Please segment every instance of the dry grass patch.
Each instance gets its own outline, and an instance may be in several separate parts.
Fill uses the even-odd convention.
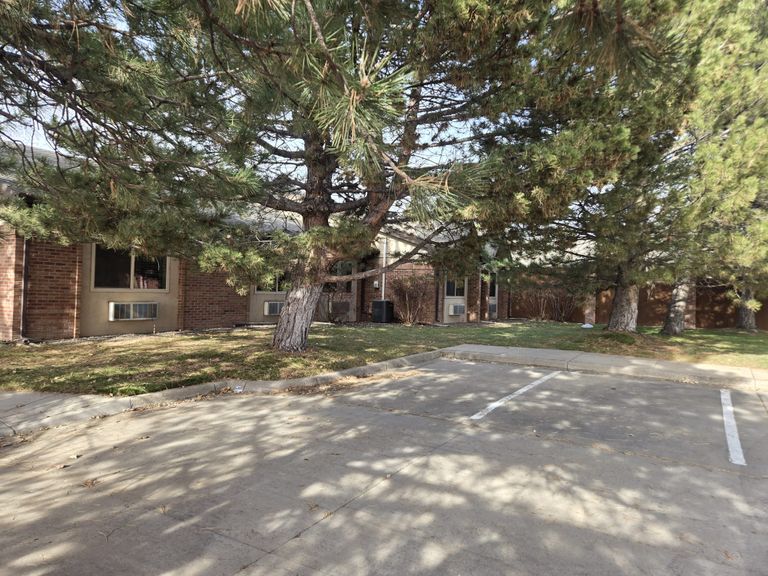
[[[643,329],[636,335],[606,333],[598,328],[586,330],[572,324],[531,323],[502,323],[445,327],[388,325],[342,326],[316,325],[311,329],[309,350],[297,355],[276,352],[270,348],[272,329],[263,328],[192,334],[169,334],[125,337],[25,346],[0,346],[0,389],[129,395],[150,392],[222,379],[267,380],[300,378],[464,343],[577,350],[664,359],[704,362],[768,369],[768,332],[752,333],[734,330],[695,330],[674,338],[659,336],[656,329]]]

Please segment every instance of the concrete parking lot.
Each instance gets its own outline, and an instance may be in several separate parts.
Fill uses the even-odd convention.
[[[159,409],[132,412],[42,432],[23,442],[10,442],[0,452],[2,499],[0,519],[0,573],[9,575],[100,574],[267,575],[318,574],[326,575],[419,574],[599,575],[603,574],[768,575],[768,413],[760,397],[748,388],[689,384],[447,359],[437,361],[321,395],[226,396]]]

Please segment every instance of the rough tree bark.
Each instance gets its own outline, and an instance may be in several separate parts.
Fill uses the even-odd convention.
[[[676,281],[673,289],[671,298],[661,333],[670,336],[675,336],[680,335],[684,332],[685,326],[685,318],[687,303],[691,287],[689,278],[683,278]]]
[[[592,293],[585,296],[583,304],[584,319],[584,323],[594,325],[596,322],[597,294]]]
[[[292,287],[286,295],[285,304],[275,329],[272,343],[274,347],[280,350],[292,352],[301,352],[306,348],[308,333],[314,314],[322,292],[323,284],[311,284]]]
[[[757,327],[755,311],[748,307],[747,304],[749,301],[754,299],[754,291],[748,287],[739,292],[739,304],[737,312],[737,328],[748,330],[757,330]]]
[[[285,303],[273,335],[272,346],[280,351],[291,352],[300,352],[306,349],[308,341],[308,334],[323,288],[323,283],[318,280],[329,271],[334,256],[327,250],[317,247],[310,251],[291,274],[292,287],[286,295]],[[332,176],[338,165],[338,160],[330,150],[327,136],[317,129],[310,129],[303,135],[304,145],[304,155],[307,171],[305,185],[306,196],[302,203],[303,230],[308,231],[318,228],[328,228],[332,202],[331,198]]]
[[[639,287],[635,284],[622,285],[620,283],[616,288],[611,314],[605,330],[617,332],[636,332],[637,324],[639,292]]]

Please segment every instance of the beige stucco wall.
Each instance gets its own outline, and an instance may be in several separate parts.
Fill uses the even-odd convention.
[[[93,244],[82,245],[81,302],[82,308],[80,330],[81,336],[91,336],[136,333],[149,333],[174,330],[178,329],[179,277],[179,261],[174,258],[168,258],[167,290],[97,289],[93,287]],[[109,321],[109,302],[158,302],[158,318],[154,320],[141,320]]]
[[[415,244],[409,243],[398,238],[387,237],[387,245],[388,259],[390,263],[395,258],[399,257],[411,251],[415,246]],[[381,235],[377,237],[377,245],[383,252],[384,237],[385,236]]]
[[[265,302],[280,302],[285,300],[286,292],[263,292],[257,291],[252,287],[250,291],[250,296],[248,318],[248,322],[255,323],[277,323],[278,316],[268,316],[264,314]]]
[[[499,318],[498,317],[498,303],[499,305],[498,297],[488,297],[488,308],[489,312],[488,314],[489,318],[487,319],[492,320]],[[492,304],[497,306],[495,314],[491,314],[490,311],[490,305],[493,305]],[[498,290],[498,285],[497,287],[497,292]]]
[[[344,322],[353,322],[357,320],[356,306],[358,294],[357,289],[358,282],[352,282],[352,292],[337,294],[322,293],[314,318],[317,321],[329,321],[334,320]],[[253,323],[277,323],[279,316],[266,316],[264,312],[266,302],[276,302],[285,301],[286,292],[260,292],[252,288],[250,294],[248,322]],[[338,303],[348,302],[348,312],[344,315],[335,314],[333,319],[331,313],[332,300]]]
[[[468,292],[468,283],[467,278],[464,278],[464,292],[465,296],[456,297],[452,296],[446,296],[446,289],[447,279],[443,280],[441,289],[442,289],[444,297],[443,310],[443,323],[456,323],[467,322],[467,306],[466,295]],[[465,314],[455,316],[449,315],[449,306],[458,304],[465,306]]]

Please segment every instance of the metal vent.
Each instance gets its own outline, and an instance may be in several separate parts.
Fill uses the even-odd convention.
[[[109,321],[151,320],[157,319],[158,313],[158,303],[154,302],[109,302]]]
[[[284,302],[280,301],[268,301],[264,303],[264,316],[279,316],[284,306]]]
[[[451,316],[459,316],[464,314],[465,312],[465,305],[453,304],[449,306],[449,313],[447,313]]]

